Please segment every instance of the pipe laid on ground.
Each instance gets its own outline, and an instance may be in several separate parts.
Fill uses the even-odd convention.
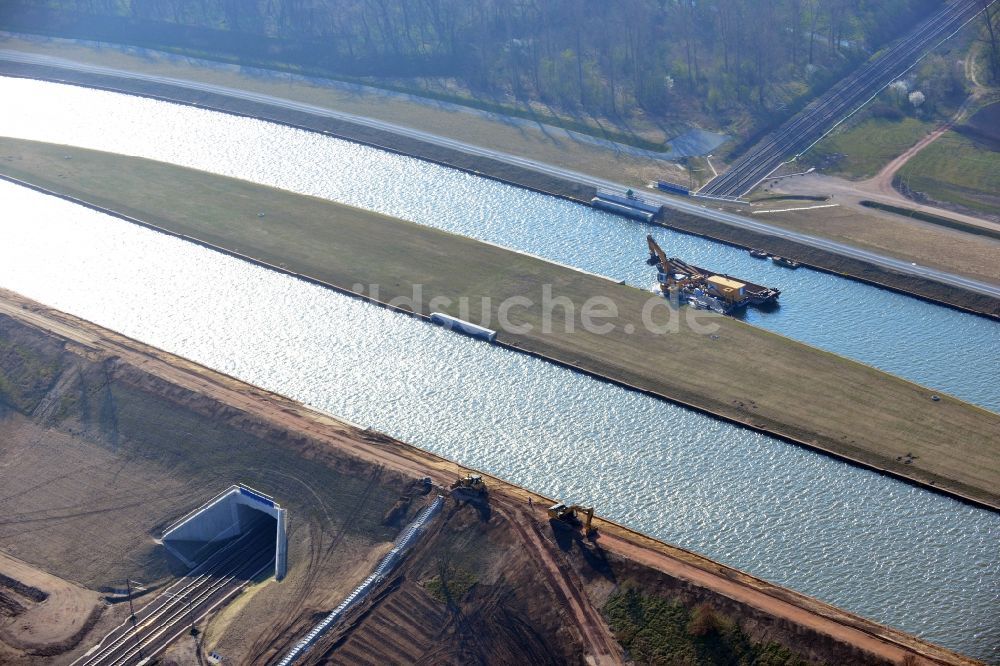
[[[492,343],[496,340],[497,332],[491,329],[439,312],[433,312],[430,316],[430,321],[435,324],[456,332]]]
[[[375,571],[348,595],[341,604],[310,630],[308,634],[287,653],[277,666],[289,666],[304,653],[352,607],[364,599],[374,587],[388,576],[401,560],[403,555],[415,542],[424,526],[439,513],[444,504],[444,497],[439,494],[432,504],[421,510],[416,519],[402,531],[392,550],[383,557]]]

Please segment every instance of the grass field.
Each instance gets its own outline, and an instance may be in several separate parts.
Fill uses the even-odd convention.
[[[861,179],[873,176],[887,163],[918,141],[933,128],[933,124],[910,118],[899,121],[892,121],[881,119],[868,119],[855,126],[824,139],[806,156],[808,161],[814,164],[821,163],[827,156],[844,155],[826,172],[854,179]]]
[[[900,171],[899,177],[913,191],[924,193],[932,199],[941,202],[955,204],[969,210],[1000,217],[1000,152],[953,129],[912,158]]]
[[[728,318],[713,318],[714,335],[697,334],[682,322],[677,332],[662,335],[643,327],[643,310],[651,296],[646,292],[447,233],[330,202],[146,160],[23,141],[0,139],[0,172],[50,188],[178,232],[276,264],[348,289],[355,284],[381,284],[381,300],[411,295],[413,284],[422,284],[426,303],[433,297],[471,298],[470,320],[481,318],[480,296],[493,299],[488,315],[496,323],[500,303],[513,296],[529,297],[534,303],[513,308],[509,313],[511,325],[531,324],[533,330],[520,334],[501,332],[498,339],[743,422],[994,504],[1000,504],[1000,416],[947,397],[932,402],[931,391],[854,362],[806,346]],[[551,285],[552,296],[568,298],[576,313],[574,330],[566,333],[558,323],[548,334],[542,328],[541,285]],[[617,306],[617,316],[600,321],[614,326],[606,335],[579,326],[582,303],[594,295],[610,297]],[[919,457],[910,466],[896,460],[908,451]],[[662,305],[653,320],[662,325],[668,314]],[[436,308],[459,314],[458,306]]]

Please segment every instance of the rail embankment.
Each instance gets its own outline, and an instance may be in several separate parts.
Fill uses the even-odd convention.
[[[0,150],[16,159],[3,160],[0,171],[99,209],[330,286],[339,291],[425,318],[433,309],[474,322],[507,322],[498,333],[497,343],[530,353],[592,376],[656,396],[995,509],[1000,505],[1000,416],[866,366],[728,318],[711,317],[709,334],[690,320],[691,311],[671,309],[645,291],[471,239],[340,204],[148,160],[25,141],[2,140]],[[597,326],[587,326],[582,317],[594,296],[611,300],[615,313],[601,311]]]
[[[470,154],[460,150],[343,120],[187,87],[131,78],[77,71],[50,66],[0,60],[0,75],[37,79],[95,88],[215,110],[230,114],[261,119],[328,135],[442,165],[546,194],[589,204],[596,192],[595,187],[503,161]],[[745,248],[761,248],[821,270],[990,318],[1000,318],[1000,300],[974,291],[889,270],[876,265],[770,235],[751,231],[677,211],[668,211],[664,226]]]

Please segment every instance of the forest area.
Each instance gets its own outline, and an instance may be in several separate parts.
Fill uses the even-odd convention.
[[[253,65],[288,67],[307,73],[326,75],[514,107],[537,108],[565,117],[658,122],[684,122],[746,133],[776,114],[793,110],[941,5],[940,0],[535,0],[19,0],[0,8],[0,27],[161,47]]]

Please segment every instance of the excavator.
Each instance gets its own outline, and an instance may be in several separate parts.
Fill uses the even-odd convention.
[[[596,530],[592,526],[592,522],[594,514],[594,507],[585,507],[578,505],[567,506],[563,503],[559,503],[554,505],[547,510],[548,517],[552,520],[575,526],[581,525],[580,515],[586,516],[583,522],[584,534],[589,535]]]
[[[656,241],[651,234],[647,236],[647,243],[650,253],[647,263],[651,266],[658,266],[660,271],[669,275],[680,274],[684,276],[684,281],[698,282],[705,278],[700,269],[690,265],[678,258],[668,258],[663,250]]]

